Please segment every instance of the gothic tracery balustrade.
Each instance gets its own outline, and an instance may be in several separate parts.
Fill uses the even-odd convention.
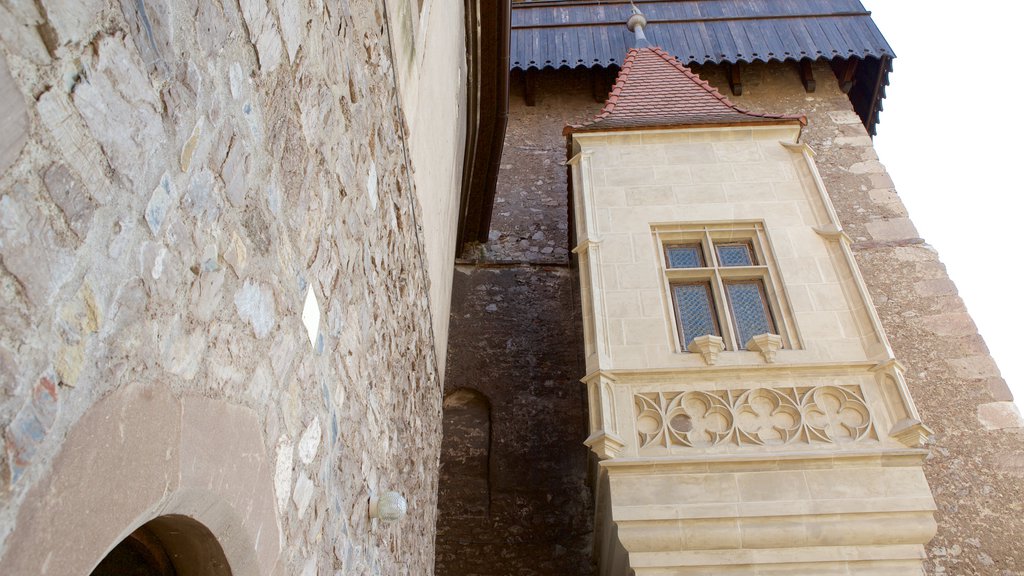
[[[636,413],[636,428],[641,449],[664,447],[708,448],[722,446],[764,446],[798,444],[835,444],[877,440],[872,418],[859,385],[809,387],[784,387],[697,391],[647,392],[634,394]]]

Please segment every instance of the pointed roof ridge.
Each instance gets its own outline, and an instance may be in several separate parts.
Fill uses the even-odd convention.
[[[752,112],[738,107],[716,89],[660,47],[642,47],[629,50],[602,111],[590,121],[577,125],[567,125],[563,131],[565,135],[577,132],[714,125],[763,124],[790,124],[796,122],[806,126],[805,116],[779,115]]]

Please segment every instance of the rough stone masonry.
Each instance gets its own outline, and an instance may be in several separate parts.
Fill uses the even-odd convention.
[[[240,457],[273,482],[266,533],[252,538],[281,548],[272,566],[257,566],[259,573],[427,574],[431,571],[441,401],[411,180],[406,162],[384,5],[371,0],[178,0],[162,3],[139,0],[0,0],[0,372],[0,423],[5,445],[0,461],[0,572],[9,574],[70,569],[62,559],[34,549],[58,532],[26,528],[31,509],[53,507],[85,542],[92,531],[110,530],[102,492],[91,504],[61,492],[61,466],[89,465],[89,450],[74,456],[60,453],[67,440],[92,435],[94,445],[158,446],[170,435],[196,430],[188,418],[210,407],[217,415],[210,434],[194,440],[215,453],[209,471],[183,460],[167,486],[198,473],[214,488],[229,480],[217,475],[217,450],[244,443],[250,454],[218,453],[225,463]],[[365,515],[368,496],[382,489],[402,491],[412,511],[399,527],[380,525]],[[152,399],[160,425],[132,439],[133,402]],[[141,469],[89,469],[112,486]],[[255,436],[233,439],[232,422],[254,422]],[[92,408],[106,402],[113,421],[86,417]],[[129,501],[137,496],[131,489],[114,498]],[[123,536],[133,527],[126,523],[113,533]],[[311,297],[305,326],[300,315]]]
[[[926,569],[933,574],[980,574],[1005,576],[1024,572],[1024,550],[1019,536],[1024,530],[1024,430],[1018,421],[997,415],[1015,414],[1008,389],[935,250],[920,238],[861,122],[837,87],[827,66],[816,66],[815,76],[822,79],[813,95],[804,92],[794,71],[784,65],[762,65],[745,70],[745,94],[735,99],[740,106],[780,113],[806,113],[809,121],[802,138],[817,152],[816,161],[841,221],[852,240],[856,257],[897,358],[906,365],[906,377],[924,422],[935,431],[925,469],[937,506],[938,533],[927,547]],[[709,68],[699,72],[722,90],[728,85],[720,69]]]
[[[851,236],[856,257],[898,359],[906,365],[906,377],[924,422],[935,431],[925,469],[937,504],[938,533],[927,548],[926,568],[929,574],[974,574],[1010,576],[1024,572],[1024,549],[1019,540],[1024,527],[1024,432],[1007,387],[936,252],[917,233],[865,129],[827,64],[814,64],[817,91],[807,93],[793,64],[776,63],[745,66],[743,96],[729,97],[742,108],[776,114],[806,114],[808,123],[801,138],[816,151],[816,162],[846,232]],[[509,127],[490,243],[469,251],[483,262],[521,261],[520,265],[567,259],[565,252],[544,252],[550,239],[555,249],[568,246],[564,224],[567,211],[562,127],[593,115],[600,105],[593,102],[586,70],[541,70],[536,79],[536,107],[523,104],[522,83],[513,82]],[[492,325],[500,316],[475,307],[479,297],[472,293],[462,306],[478,323],[474,329],[498,339],[500,331]],[[725,69],[706,65],[693,70],[724,94],[729,94]],[[548,286],[535,281],[524,283],[511,304],[544,299]],[[474,380],[478,372],[453,365],[446,387]],[[563,329],[570,319],[550,314],[543,319],[555,329]],[[562,412],[541,426],[555,431],[566,419]],[[443,542],[439,532],[439,548],[454,556],[459,541]],[[499,273],[483,267],[472,272],[471,279]],[[475,341],[452,340],[451,354]],[[558,509],[572,511],[574,502],[562,498]],[[523,396],[527,407],[544,402]],[[538,268],[536,276],[557,278]],[[495,302],[498,312],[510,302]],[[509,440],[494,438],[495,447]]]

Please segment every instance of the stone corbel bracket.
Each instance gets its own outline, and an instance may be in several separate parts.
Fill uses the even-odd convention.
[[[591,449],[601,460],[606,460],[613,459],[621,455],[625,447],[625,443],[619,436],[603,431],[599,431],[592,434],[584,441],[584,445]]]
[[[580,380],[588,387],[588,399],[590,422],[590,435],[583,443],[589,448],[602,460],[615,458],[621,455],[626,445],[619,432],[619,424],[616,412],[616,403],[613,388],[616,378],[607,372],[599,370],[588,375]]]
[[[823,226],[815,227],[814,231],[821,236],[831,241],[844,241],[847,243],[851,243],[852,241],[845,231],[836,224],[834,222]]]
[[[711,365],[716,364],[718,356],[724,349],[725,347],[723,338],[711,335],[705,335],[693,339],[687,349],[689,352],[701,354],[706,364]]]
[[[890,437],[909,447],[921,447],[935,433],[920,420],[920,416],[910,395],[903,374],[904,366],[894,359],[888,359],[878,364],[872,368],[883,397],[893,425],[889,433]]]
[[[779,335],[767,333],[752,336],[745,345],[747,350],[761,353],[766,363],[774,363],[777,351],[782,347],[782,337]]]

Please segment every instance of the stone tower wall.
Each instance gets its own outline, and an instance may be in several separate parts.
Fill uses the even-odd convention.
[[[514,84],[489,243],[467,247],[455,273],[445,393],[447,399],[466,389],[482,393],[490,404],[489,483],[467,483],[461,475],[475,448],[455,439],[468,434],[446,403],[439,500],[436,575],[486,574],[554,576],[591,574],[591,547],[594,513],[588,468],[586,394],[579,379],[583,374],[581,331],[575,326],[580,314],[576,279],[569,266],[565,141],[560,130],[567,119],[584,120],[601,108],[590,95],[589,77],[585,72],[554,78],[543,86],[543,98],[533,107],[524,106],[521,85]],[[489,503],[489,510],[467,510],[463,503],[481,497]]]
[[[839,89],[828,66],[815,65],[816,92],[805,93],[794,65],[750,65],[743,72],[744,95],[733,99],[738,105],[755,110],[806,114],[809,121],[802,138],[817,152],[816,161],[843,226],[853,241],[853,249],[897,358],[906,366],[905,374],[924,423],[936,431],[925,470],[937,504],[938,534],[927,547],[929,573],[1002,574],[1024,571],[1024,547],[1020,546],[1024,482],[1024,433],[1009,414],[1011,395],[935,250],[920,238],[864,128]],[[696,71],[726,94],[729,86],[721,69],[707,68]]]
[[[853,241],[856,257],[898,359],[907,366],[906,376],[923,421],[936,432],[925,470],[938,506],[939,535],[928,545],[928,573],[981,574],[1009,574],[1024,570],[1024,557],[1019,543],[1024,452],[1021,430],[1007,413],[1010,394],[935,251],[919,237],[884,168],[875,154],[870,138],[827,65],[815,64],[816,92],[806,93],[794,64],[777,64],[745,66],[743,73],[744,96],[731,98],[739,105],[759,112],[807,114],[808,124],[801,137],[818,153],[815,159],[843,225]],[[561,225],[566,219],[564,153],[563,125],[584,119],[601,108],[590,95],[590,79],[584,71],[540,71],[536,83],[536,107],[524,105],[521,77],[514,76],[505,154],[490,243],[477,249],[477,259],[542,262],[570,247]],[[724,70],[711,66],[694,70],[725,94],[730,94]],[[541,299],[535,280],[518,285],[517,302]],[[477,323],[489,324],[496,316],[466,310]],[[533,433],[552,423],[535,419]],[[458,373],[452,373],[447,389],[460,382]],[[555,325],[564,326],[569,318],[561,318]],[[461,309],[457,296],[454,313]]]
[[[410,30],[393,27],[382,1],[334,1],[48,1],[0,3],[0,370],[0,425],[6,446],[0,459],[0,573],[37,574],[59,565],[61,572],[88,573],[104,553],[146,520],[161,514],[190,513],[213,529],[237,574],[428,574],[432,566],[441,393],[431,314],[447,319],[447,305],[430,310],[426,252],[451,253],[443,244],[426,248],[417,221],[423,199],[446,203],[458,193],[416,193],[401,102],[395,68],[411,79],[409,58],[426,43],[395,56],[388,38]],[[433,1],[434,15],[447,18],[445,51],[436,61],[453,75],[461,72],[461,3]],[[399,525],[383,525],[366,517],[368,497],[383,490],[399,490],[409,501],[410,513]],[[461,174],[457,122],[452,134],[420,158]],[[449,117],[466,82],[430,74],[445,88],[422,91]],[[436,168],[424,182],[448,181]]]

